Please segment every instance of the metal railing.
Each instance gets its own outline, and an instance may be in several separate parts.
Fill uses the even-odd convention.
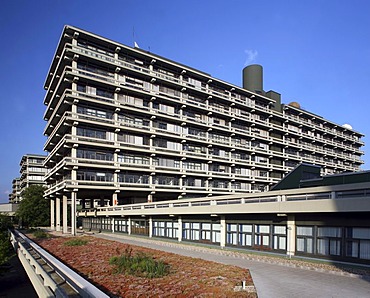
[[[358,189],[323,191],[311,191],[302,189],[301,191],[295,193],[289,190],[284,193],[276,193],[272,194],[268,193],[262,193],[250,194],[246,196],[242,194],[236,195],[219,196],[214,198],[208,198],[186,199],[178,201],[167,201],[127,205],[98,207],[81,211],[82,216],[87,212],[108,212],[127,211],[151,209],[176,208],[184,208],[204,206],[241,205],[252,203],[261,203],[301,201],[322,200],[330,200],[358,198],[366,198],[370,197],[370,188],[360,188]]]

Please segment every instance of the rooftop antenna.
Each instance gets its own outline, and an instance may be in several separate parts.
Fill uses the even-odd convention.
[[[133,37],[134,47],[136,48],[140,48],[138,44],[136,43],[135,38],[135,29],[133,25]]]

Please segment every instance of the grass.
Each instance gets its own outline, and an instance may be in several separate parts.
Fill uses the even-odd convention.
[[[79,238],[74,238],[76,239],[67,240],[69,241],[64,242],[64,245],[69,246],[82,246],[87,244],[88,242],[88,240]]]
[[[156,260],[150,256],[140,252],[135,255],[132,254],[132,248],[127,247],[124,253],[120,256],[114,256],[110,258],[109,263],[115,266],[114,273],[118,274],[123,273],[139,277],[151,278],[155,278],[162,277],[169,274],[169,265],[161,261]]]

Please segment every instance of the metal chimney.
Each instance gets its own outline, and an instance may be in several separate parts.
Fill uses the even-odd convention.
[[[263,93],[263,70],[262,66],[257,64],[253,64],[248,66],[243,69],[243,88],[256,93]]]

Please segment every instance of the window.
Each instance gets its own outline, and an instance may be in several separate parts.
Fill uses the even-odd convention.
[[[153,224],[153,236],[162,237],[173,238],[177,238],[178,236],[178,222],[176,221],[155,221],[154,219]]]
[[[186,151],[200,153],[206,153],[206,147],[199,146],[190,144],[188,144],[187,143],[183,145],[183,150]]]
[[[342,229],[339,227],[318,227],[317,248],[317,253],[323,255],[340,255],[341,253],[341,239]]]
[[[77,112],[81,114],[83,114],[97,117],[102,118],[108,119],[112,119],[113,117],[113,113],[109,111],[99,110],[94,108],[83,106],[78,106],[77,108]]]
[[[236,245],[238,245],[238,232],[237,234],[238,229],[238,225],[236,224],[227,224],[227,238],[226,240],[227,244]]]
[[[77,135],[80,136],[86,136],[86,137],[102,139],[106,139],[106,136],[107,132],[105,131],[100,130],[96,129],[92,129],[88,128],[78,127],[77,130]]]
[[[133,164],[149,164],[149,157],[132,155],[118,155],[118,162],[122,163]]]
[[[239,234],[238,238],[239,242],[239,245],[244,246],[252,246],[252,237],[253,225],[251,224],[239,224],[239,230],[238,228]]]
[[[98,181],[103,182],[101,181],[109,182],[113,182],[113,174],[108,172],[101,172],[83,171],[78,171],[77,174],[77,180],[88,181]]]
[[[352,227],[346,229],[346,256],[350,257],[363,259],[370,260],[370,228],[360,228]]]
[[[205,182],[204,179],[199,178],[195,178],[189,177],[183,180],[183,185],[186,186],[203,187],[205,186]]]
[[[313,236],[314,238],[314,230],[312,226],[297,226],[296,231],[297,235],[297,239],[296,248],[297,252],[308,253],[312,254],[314,251],[313,244],[314,246]]]
[[[280,250],[286,250],[286,243],[287,239],[286,234],[286,226],[273,226],[273,249]]]
[[[180,166],[180,161],[166,158],[157,158],[153,159],[153,164],[157,166],[170,167],[174,168],[179,168]]]
[[[131,115],[123,115],[119,114],[118,117],[118,121],[124,122],[124,123],[129,125],[130,126],[134,126],[143,128],[144,127],[149,127],[149,120],[144,119],[140,117],[136,117]]]
[[[257,224],[254,226],[255,238],[255,245],[258,246],[270,246],[270,226],[268,225],[261,225]]]
[[[174,185],[179,185],[179,179],[176,177],[169,176],[157,175],[154,179],[154,184],[161,185],[165,185],[169,186]]]
[[[119,182],[133,184],[149,184],[149,175],[131,172],[123,172],[118,175],[118,178]]]
[[[128,231],[128,220],[126,219],[119,219],[115,218],[114,223],[115,226],[114,229],[116,232],[120,232],[127,233]]]
[[[131,134],[119,134],[118,137],[118,141],[136,145],[148,145],[149,143],[149,139],[145,137]]]
[[[81,148],[77,149],[77,156],[78,158],[91,159],[100,160],[113,161],[113,153],[108,152],[96,151],[84,149],[79,149]]]
[[[188,169],[197,170],[201,170],[202,168],[202,164],[198,162],[196,162],[184,161],[183,164],[183,168]]]

